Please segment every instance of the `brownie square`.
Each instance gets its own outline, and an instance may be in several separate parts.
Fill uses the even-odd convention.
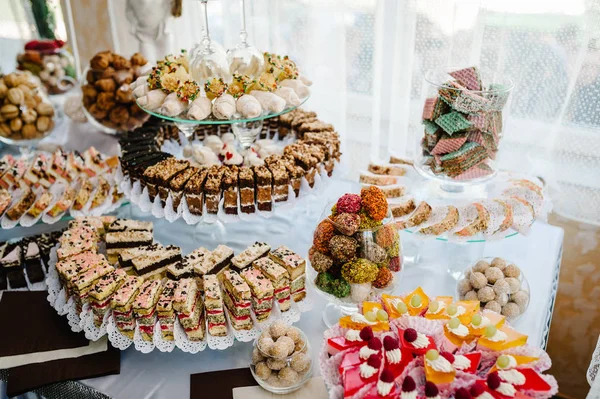
[[[223,175],[228,167],[210,167],[204,186],[204,195],[208,213],[216,214],[218,211],[219,203],[221,195],[221,183]]]
[[[248,167],[240,167],[238,176],[240,195],[240,208],[243,213],[255,213],[255,205],[254,174],[253,170]]]
[[[222,187],[224,199],[224,207],[225,213],[230,214],[237,214],[238,192],[238,170],[237,166],[230,166],[232,167],[225,168],[222,179]]]
[[[208,173],[207,169],[202,169],[196,174],[191,177],[185,185],[184,190],[185,195],[188,208],[191,213],[195,215],[202,215],[203,209],[204,197],[203,190],[206,177]]]
[[[17,270],[11,270],[7,271],[6,276],[8,282],[13,289],[16,288],[23,288],[27,287],[27,285],[23,271],[22,267],[17,267],[19,268],[13,268]]]
[[[259,210],[264,211],[272,211],[272,177],[271,173],[267,167],[263,166],[254,166],[255,178],[255,189],[256,199],[257,205]]]

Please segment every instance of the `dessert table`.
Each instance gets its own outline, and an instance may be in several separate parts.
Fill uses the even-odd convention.
[[[345,192],[360,191],[360,184],[345,180],[332,180],[331,184],[322,191],[319,196],[310,198],[305,205],[260,221],[234,224],[188,225],[182,221],[171,223],[164,219],[157,219],[133,205],[124,206],[117,211],[117,216],[154,221],[155,240],[165,244],[177,244],[185,254],[202,245],[210,249],[224,243],[238,252],[254,241],[267,241],[273,246],[286,245],[298,253],[306,255],[311,244],[313,231],[325,206]],[[137,398],[189,397],[191,374],[217,370],[249,367],[252,343],[237,342],[224,352],[207,349],[194,355],[176,350],[170,353],[163,353],[156,350],[148,354],[140,353],[131,347],[121,353],[121,374],[80,381],[86,385],[114,398]],[[527,312],[514,323],[518,330],[528,335],[530,344],[545,348],[547,341],[559,276],[564,233],[562,229],[538,221],[533,226],[528,236],[517,236],[482,244],[460,244],[465,245],[484,245],[484,256],[499,256],[514,261],[530,280],[531,300]],[[396,293],[407,292],[420,285],[430,295],[454,295],[456,282],[447,272],[452,246],[445,242],[434,240],[419,240],[407,233],[401,233],[405,255],[418,248],[420,255],[418,264],[406,263]],[[88,125],[77,125],[66,121],[65,136],[56,138],[56,142],[66,147],[85,148],[91,144],[108,153],[116,151],[115,138],[90,132]],[[314,303],[313,310],[303,314],[297,326],[305,332],[312,346],[313,361],[318,364],[318,353],[325,327],[320,315],[326,304],[325,299],[309,290],[308,297]],[[56,229],[58,225],[50,226],[38,225],[28,229],[18,227],[9,231],[0,230],[0,240]],[[318,375],[318,366],[313,372]]]

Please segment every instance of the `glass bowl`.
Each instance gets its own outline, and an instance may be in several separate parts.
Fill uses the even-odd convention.
[[[311,352],[310,345],[306,336],[303,331],[295,327],[290,326],[298,331],[304,342],[304,347],[301,349],[293,353],[304,352],[311,360],[309,367],[304,371],[300,373],[298,381],[288,386],[281,386],[282,382],[278,378],[277,371],[272,371],[271,375],[267,381],[261,378],[256,374],[255,365],[250,362],[250,370],[257,383],[264,389],[272,393],[279,394],[287,394],[295,391],[299,389],[311,378],[313,370],[313,361],[311,357]],[[257,349],[264,358],[268,359],[273,357],[265,353],[260,349],[259,342],[259,337],[254,341],[253,350]],[[291,365],[291,362],[293,355],[292,355],[280,360],[286,362],[286,367]]]
[[[82,110],[88,121],[92,126],[103,133],[112,135],[116,135],[120,132],[133,130],[141,125],[148,120],[150,116],[141,109],[140,110],[134,98],[131,102],[122,104],[117,102],[116,105],[121,105],[127,109],[129,115],[126,121],[118,125],[110,121],[107,115],[102,121],[95,118],[86,106],[85,86],[94,84],[89,82],[88,75],[90,79],[99,79],[99,76],[105,71],[93,70],[88,66],[84,70],[80,84],[80,88],[82,96]],[[132,71],[134,81],[138,76]],[[115,93],[120,90],[117,84]],[[96,103],[93,101],[90,106]],[[122,87],[127,86],[124,83]]]
[[[309,254],[309,263],[311,267],[308,272],[310,281],[319,293],[332,303],[340,305],[352,305],[353,308],[371,296],[375,296],[385,292],[393,292],[399,282],[399,276],[403,265],[401,253],[400,237],[390,210],[382,221],[382,225],[376,226],[372,228],[360,229],[350,236],[345,235],[340,232],[345,230],[345,226],[338,226],[334,221],[330,219],[331,209],[334,204],[329,204],[321,215],[321,221],[315,231],[312,248]],[[340,248],[355,242],[356,250],[351,261],[364,263],[363,270],[367,271],[374,264],[380,269],[385,266],[391,272],[385,276],[378,274],[378,278],[388,279],[388,284],[378,287],[370,282],[359,284],[348,284],[341,276],[341,268],[349,262],[335,261],[329,268],[325,269],[327,263],[335,258],[331,255],[325,255],[329,260],[323,259],[323,253],[319,252],[319,248],[327,245],[331,246],[331,240],[340,236],[345,238],[337,239]],[[351,289],[346,288],[347,283]],[[333,237],[329,238],[332,233]]]
[[[27,70],[39,77],[41,81],[50,95],[63,94],[75,87],[77,83],[75,64],[73,55],[63,47],[49,50],[27,50],[17,55],[18,68],[22,70]]]
[[[519,291],[524,291],[526,294],[526,299],[523,294],[507,293],[507,303],[515,302],[519,308],[520,313],[516,315],[505,315],[509,321],[513,322],[519,319],[527,310],[530,300],[530,286],[526,277],[521,268],[519,268],[520,272],[517,279],[520,283],[520,287]],[[473,268],[477,263],[466,268],[459,276],[455,292],[455,297],[461,300],[468,299],[465,295],[461,295],[461,291],[464,292],[461,288],[462,281],[473,272]],[[479,261],[486,261],[489,265],[496,258],[492,257],[485,257]],[[504,258],[507,267],[510,265],[517,265],[513,262]],[[488,301],[481,301],[481,308],[483,309]],[[489,283],[484,286],[493,289],[494,285]],[[494,292],[494,302],[498,299],[499,295]],[[501,305],[503,315],[504,313],[505,305]]]
[[[478,75],[483,86],[480,90],[472,90],[462,85],[455,85],[456,80],[448,73],[452,71],[467,70],[459,67],[446,67],[428,71],[424,77],[422,96],[423,111],[421,119],[422,127],[415,130],[415,168],[423,177],[436,180],[443,184],[460,187],[481,183],[494,177],[497,172],[496,157],[502,137],[507,113],[510,108],[510,94],[514,86],[512,80],[494,71],[478,69]],[[475,80],[474,75],[465,72],[461,81]]]

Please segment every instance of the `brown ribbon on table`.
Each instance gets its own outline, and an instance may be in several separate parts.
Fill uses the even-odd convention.
[[[233,399],[233,388],[258,385],[254,379],[248,367],[238,369],[226,370],[204,373],[192,374],[190,378],[190,399],[208,398],[215,399]]]

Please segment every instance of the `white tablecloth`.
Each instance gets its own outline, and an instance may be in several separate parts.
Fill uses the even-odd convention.
[[[122,353],[121,374],[82,381],[114,398],[163,398],[170,397],[189,398],[190,375],[195,373],[248,366],[252,343],[237,343],[226,351],[212,351],[208,349],[195,355],[186,354],[176,349],[171,353],[162,353],[157,350],[149,354],[143,354],[131,348]],[[347,182],[335,182],[326,192],[325,198],[313,201],[309,209],[294,209],[290,213],[257,223],[219,226],[189,226],[181,221],[170,224],[164,220],[155,220],[155,237],[159,242],[177,244],[183,248],[184,254],[201,245],[212,249],[219,243],[224,243],[239,251],[256,240],[266,241],[273,247],[283,244],[304,255],[308,252],[312,238],[312,233],[325,204],[347,191],[356,191],[357,185]],[[529,279],[531,287],[531,301],[528,311],[514,324],[519,330],[529,335],[529,341],[532,345],[545,346],[555,297],[563,238],[563,230],[543,223],[536,223],[528,237],[520,236],[485,244],[484,255],[505,257],[517,263]],[[453,250],[452,244],[436,241],[423,242],[422,251],[436,256],[426,256],[418,266],[406,267],[397,293],[409,291],[420,285],[431,295],[454,295],[455,281],[447,274],[447,250]],[[321,313],[326,303],[317,293],[311,292],[311,296],[315,303],[313,310],[302,315],[298,326],[305,331],[313,348],[313,360],[317,361],[317,351],[321,344],[322,334],[326,327],[321,319]],[[145,217],[136,208],[122,211],[126,216]],[[402,239],[414,239],[408,234],[402,234]]]
[[[527,237],[518,236],[487,244],[453,244],[432,240],[418,242],[409,234],[402,234],[404,248],[420,247],[421,259],[417,266],[405,267],[397,293],[407,292],[420,285],[430,295],[454,295],[455,281],[447,274],[448,260],[458,251],[482,252],[487,256],[498,256],[511,260],[521,267],[531,284],[531,299],[529,309],[515,324],[519,330],[529,335],[529,343],[542,347],[546,345],[558,280],[564,231],[560,228],[537,222]],[[305,207],[294,209],[283,215],[251,223],[189,226],[181,219],[172,224],[163,219],[157,220],[150,215],[141,213],[134,205],[119,209],[119,216],[153,220],[155,224],[155,239],[162,243],[179,245],[185,254],[200,246],[213,248],[220,244],[230,245],[237,253],[255,241],[266,241],[273,247],[284,244],[306,257],[312,238],[312,233],[325,206],[345,192],[357,192],[360,188],[357,183],[338,181],[331,184],[320,198],[315,198]],[[149,354],[143,354],[132,348],[122,352],[121,374],[81,381],[114,398],[189,398],[190,374],[249,366],[251,343],[237,343],[226,351],[206,350],[195,355],[187,354],[176,349],[171,353],[162,353],[157,350]],[[65,148],[83,150],[93,144],[101,151],[113,154],[118,152],[115,139],[95,132],[87,125],[72,124],[67,120],[65,127],[67,134],[52,141],[62,144]],[[309,292],[315,304],[313,310],[302,315],[298,326],[305,331],[313,347],[313,358],[315,362],[325,327],[320,314],[327,303],[314,292]],[[34,234],[48,229],[39,225],[28,229],[18,228],[8,231],[0,231],[0,240]]]

